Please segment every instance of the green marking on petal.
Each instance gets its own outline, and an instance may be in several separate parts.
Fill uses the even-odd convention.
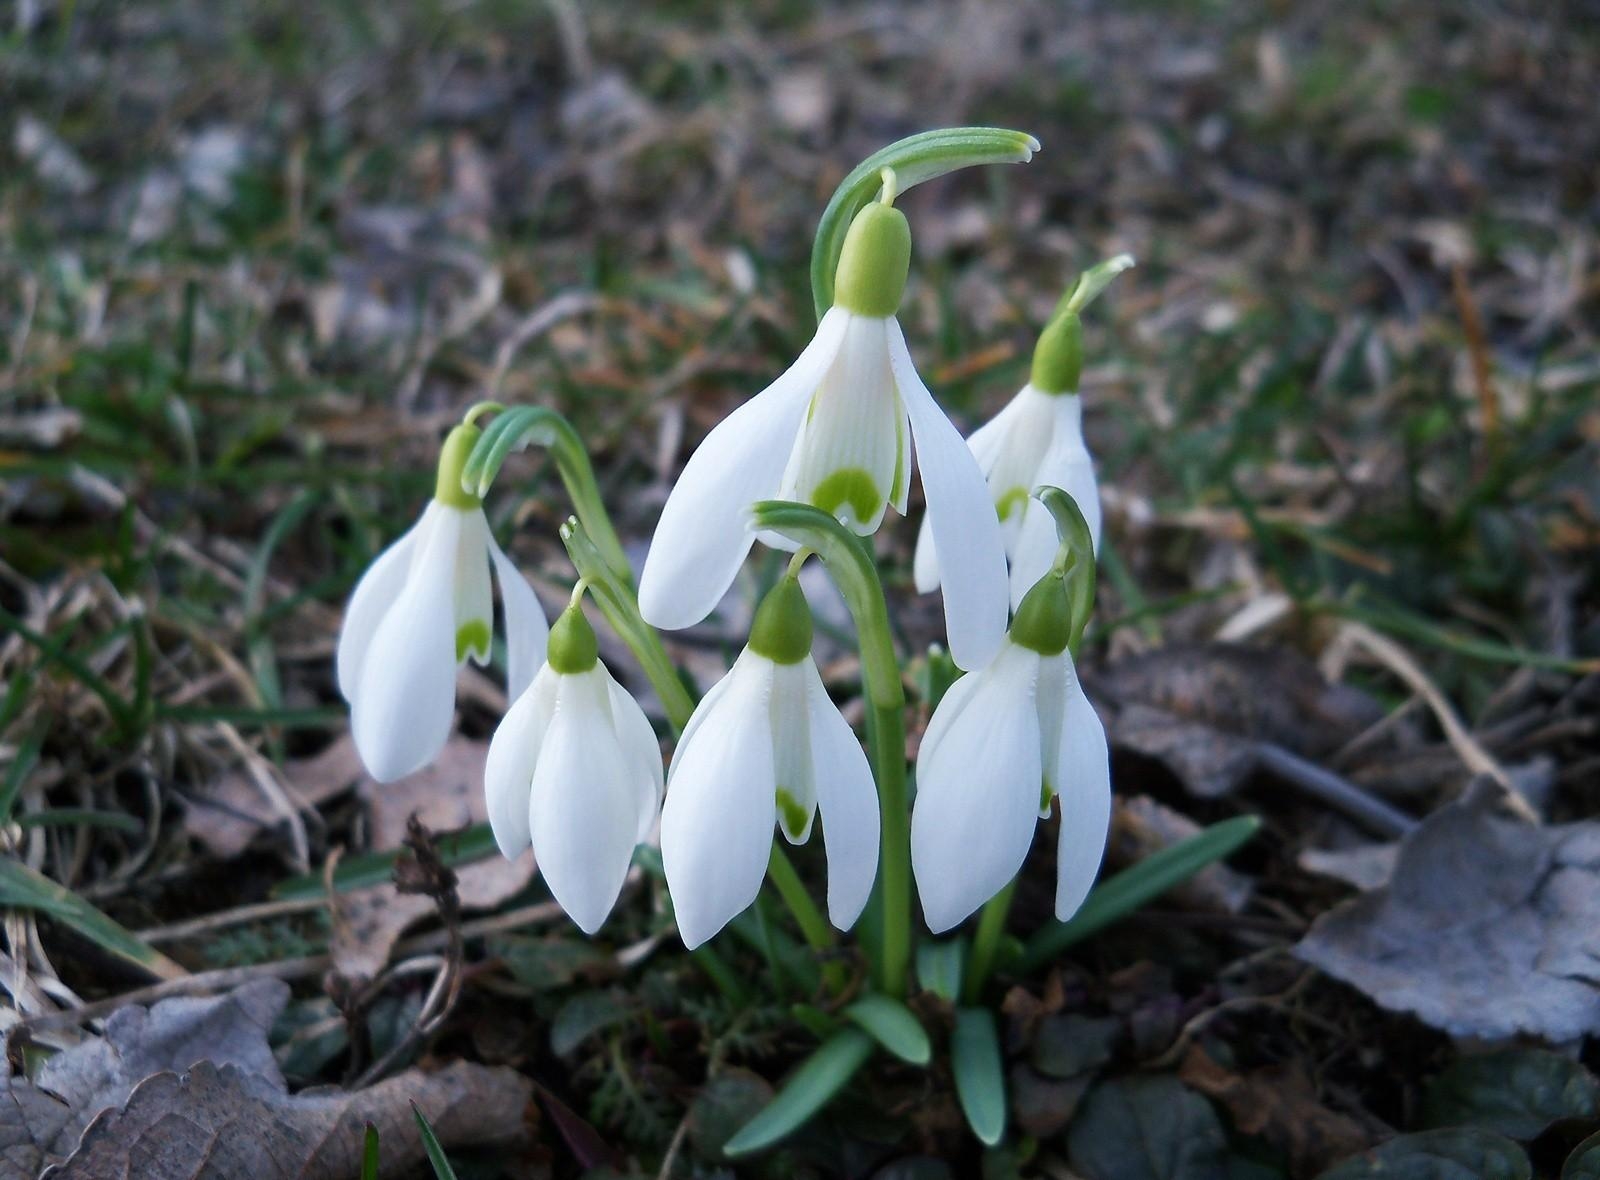
[[[456,658],[458,663],[466,659],[469,654],[474,654],[480,659],[487,659],[490,648],[492,635],[490,626],[486,621],[474,619],[468,621],[460,626],[456,634]]]
[[[1004,492],[995,503],[999,520],[1004,521],[1020,508],[1024,508],[1029,497],[1028,489],[1021,487],[1013,487]]]
[[[900,503],[908,491],[909,472],[908,468],[909,450],[906,437],[906,423],[903,414],[896,414],[896,461],[889,499],[890,503]]]
[[[1041,789],[1040,805],[1039,809],[1041,814],[1047,813],[1050,809],[1051,805],[1051,801],[1054,793],[1048,779],[1042,780]]]
[[[832,516],[837,517],[839,508],[848,503],[858,523],[872,520],[879,508],[887,502],[885,496],[877,487],[871,475],[862,468],[844,468],[832,472],[817,485],[811,497],[812,504]]]
[[[809,812],[787,788],[779,787],[776,791],[776,801],[779,812],[780,822],[787,836],[792,840],[798,840],[805,831],[809,817]]]

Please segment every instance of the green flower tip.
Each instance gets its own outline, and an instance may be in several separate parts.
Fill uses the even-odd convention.
[[[885,201],[875,201],[862,209],[853,219],[845,238],[835,276],[834,304],[854,314],[876,318],[891,316],[897,312],[908,277],[911,245],[909,226],[904,215]],[[886,177],[884,195],[892,197],[891,182]]]
[[[748,642],[748,647],[758,655],[783,665],[792,665],[809,657],[812,645],[813,625],[811,611],[797,580],[787,575],[765,596],[757,611]]]
[[[547,651],[547,662],[554,671],[561,674],[578,674],[594,668],[598,661],[598,645],[596,636],[585,616],[580,603],[573,603],[564,610],[550,629]]]
[[[1034,585],[1027,593],[1018,607],[1010,629],[1010,638],[1013,643],[1046,656],[1058,655],[1068,646],[1072,630],[1072,610],[1061,572],[1052,571]]]
[[[434,497],[437,501],[450,507],[466,510],[481,506],[481,498],[463,487],[463,473],[468,459],[482,433],[475,425],[464,423],[453,428],[445,440],[440,453]]]

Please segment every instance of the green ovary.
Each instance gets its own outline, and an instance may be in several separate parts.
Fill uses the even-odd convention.
[[[886,502],[885,496],[877,487],[871,475],[861,468],[851,467],[834,471],[818,483],[811,496],[812,504],[831,515],[837,516],[841,507],[848,504],[857,522],[863,523],[873,520]]]
[[[786,834],[793,840],[798,840],[805,830],[809,817],[808,811],[787,789],[780,787],[776,790],[776,799],[780,822]]]
[[[1013,512],[1025,507],[1029,497],[1028,489],[1020,487],[1013,487],[1002,494],[996,501],[996,508],[999,519],[1003,521],[1009,518]]]
[[[481,620],[469,620],[458,628],[456,636],[456,658],[458,662],[465,660],[470,652],[481,658],[487,658],[491,643],[491,632],[488,622]]]

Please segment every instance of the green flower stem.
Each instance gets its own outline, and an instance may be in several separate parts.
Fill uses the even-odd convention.
[[[774,840],[768,868],[769,880],[797,923],[807,944],[821,956],[831,952],[837,944],[837,934],[810,895],[782,845]],[[823,976],[830,992],[840,995],[849,982],[844,963],[831,959],[824,959],[822,966]]]
[[[604,505],[587,451],[578,433],[564,416],[543,406],[520,406],[501,410],[483,430],[462,471],[462,489],[481,499],[487,492],[508,455],[533,443],[550,450],[577,517],[614,579],[632,588],[632,571]],[[491,409],[498,403],[481,403],[468,411],[469,418]]]
[[[811,257],[811,281],[816,315],[820,319],[834,303],[834,282],[845,239],[857,212],[884,194],[884,169],[892,169],[896,196],[920,183],[966,167],[989,164],[1027,162],[1039,147],[1038,141],[1024,132],[984,127],[963,127],[934,130],[907,137],[873,154],[851,171],[837,187],[819,222]]]
[[[1015,893],[1016,883],[1015,878],[982,907],[978,928],[971,949],[963,983],[962,999],[965,1005],[974,1006],[980,1003],[982,990],[994,965],[1000,939],[1003,935]]]
[[[844,597],[856,625],[865,693],[870,707],[867,730],[870,758],[880,798],[881,834],[879,898],[881,907],[880,944],[876,961],[878,989],[898,999],[906,994],[911,945],[910,860],[904,717],[905,698],[899,662],[894,650],[883,591],[870,549],[834,519],[815,507],[781,501],[762,501],[752,506],[757,528],[775,531],[818,554]]]
[[[681,733],[694,710],[694,701],[667,653],[657,631],[642,619],[631,583],[616,576],[589,535],[581,518],[573,516],[560,528],[560,536],[576,569],[607,621],[629,647],[656,692],[675,737]]]

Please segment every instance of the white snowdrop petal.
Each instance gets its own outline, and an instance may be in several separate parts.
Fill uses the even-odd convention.
[[[492,650],[493,622],[493,598],[490,571],[489,549],[492,543],[487,522],[481,508],[461,509],[442,506],[443,511],[460,517],[456,550],[453,556],[454,576],[454,635],[458,661],[464,664],[469,659],[480,665],[488,663]]]
[[[662,512],[640,579],[639,598],[642,616],[655,626],[671,629],[685,628],[705,618],[730,586],[754,539],[748,528],[748,508],[754,501],[774,495],[804,419],[807,405],[836,352],[847,314],[833,309],[824,317],[812,342],[789,369],[761,393],[747,401],[713,429],[687,463]]]
[[[730,684],[675,758],[662,815],[661,846],[665,872],[681,936],[688,949],[702,944],[754,901],[761,885],[770,856],[776,813],[773,744],[770,717],[771,678],[759,663],[740,663],[729,676]]]
[[[769,706],[773,739],[773,759],[779,829],[791,844],[801,844],[809,838],[817,803],[811,722],[809,718],[807,667],[815,667],[807,659],[795,664],[774,666],[772,672],[772,692]]]
[[[732,666],[699,701],[678,738],[668,764],[667,779],[670,783],[680,757],[695,733],[707,718],[715,715],[717,702],[731,689],[742,666],[760,659],[746,647]]]
[[[598,930],[615,905],[636,845],[638,792],[611,717],[605,674],[598,666],[586,672],[558,677],[553,715],[543,743],[532,782],[529,823],[536,862],[558,904],[589,935]]]
[[[1055,912],[1058,919],[1064,922],[1079,909],[1098,875],[1109,830],[1112,802],[1108,748],[1103,726],[1069,666],[1059,757],[1061,769],[1058,796],[1061,810]]]
[[[1014,879],[1030,847],[1037,819],[1041,761],[1034,695],[1038,656],[1009,645],[995,663],[978,674],[983,680],[935,748],[933,756],[919,753],[911,836],[912,865],[926,920],[934,934],[957,925]]]
[[[457,662],[455,657],[453,559],[459,532],[459,522],[444,514],[431,526],[415,557],[413,572],[372,635],[352,705],[352,733],[363,762],[376,780],[390,783],[430,763],[445,745],[453,719]]]
[[[1043,786],[1040,795],[1039,815],[1042,819],[1050,814],[1050,798],[1059,790],[1063,768],[1061,764],[1061,737],[1067,691],[1072,684],[1070,657],[1064,652],[1057,656],[1041,658],[1035,698],[1035,705],[1040,731],[1041,767]]]
[[[1019,399],[1014,397],[1001,411],[967,438],[967,444],[986,479],[1006,438]],[[914,584],[918,593],[929,593],[939,587],[938,556],[928,515],[925,511],[921,521],[914,553],[913,574]]]
[[[345,608],[337,647],[336,668],[339,691],[346,702],[352,702],[359,687],[361,669],[373,637],[381,621],[403,589],[419,546],[425,539],[436,513],[436,502],[431,500],[416,524],[375,559],[358,581]]]
[[[815,665],[809,658],[798,665],[804,669],[808,705],[809,733],[816,797],[822,814],[823,834],[828,867],[827,897],[830,920],[838,929],[849,929],[856,922],[869,899],[879,864],[880,820],[877,794],[869,763],[856,735],[830,699]]]
[[[958,666],[970,670],[986,663],[998,648],[1006,627],[1008,592],[1005,557],[999,524],[984,477],[969,449],[920,380],[896,321],[888,320],[891,361],[899,391],[908,412],[936,548],[962,557],[941,569],[947,634],[951,656]]]
[[[637,814],[636,843],[647,843],[656,823],[663,799],[664,779],[660,745],[654,730],[636,699],[605,670],[608,686],[611,714],[629,766],[631,781],[635,784]]]
[[[508,663],[507,692],[513,698],[519,696],[531,682],[545,660],[549,629],[548,619],[530,584],[490,536],[489,551],[498,582],[505,622]]]
[[[875,531],[896,491],[895,480],[903,416],[889,362],[885,319],[847,314],[844,333],[836,354],[813,396],[781,483],[780,497],[819,506],[863,536]]]
[[[487,817],[499,850],[510,860],[530,845],[529,813],[533,778],[543,740],[553,715],[557,675],[546,668],[513,703],[496,728],[487,753],[484,776]]]
[[[958,677],[946,690],[928,722],[918,746],[918,762],[934,757],[938,746],[949,731],[949,727],[969,703],[974,692],[982,681],[982,677],[975,672]]]

